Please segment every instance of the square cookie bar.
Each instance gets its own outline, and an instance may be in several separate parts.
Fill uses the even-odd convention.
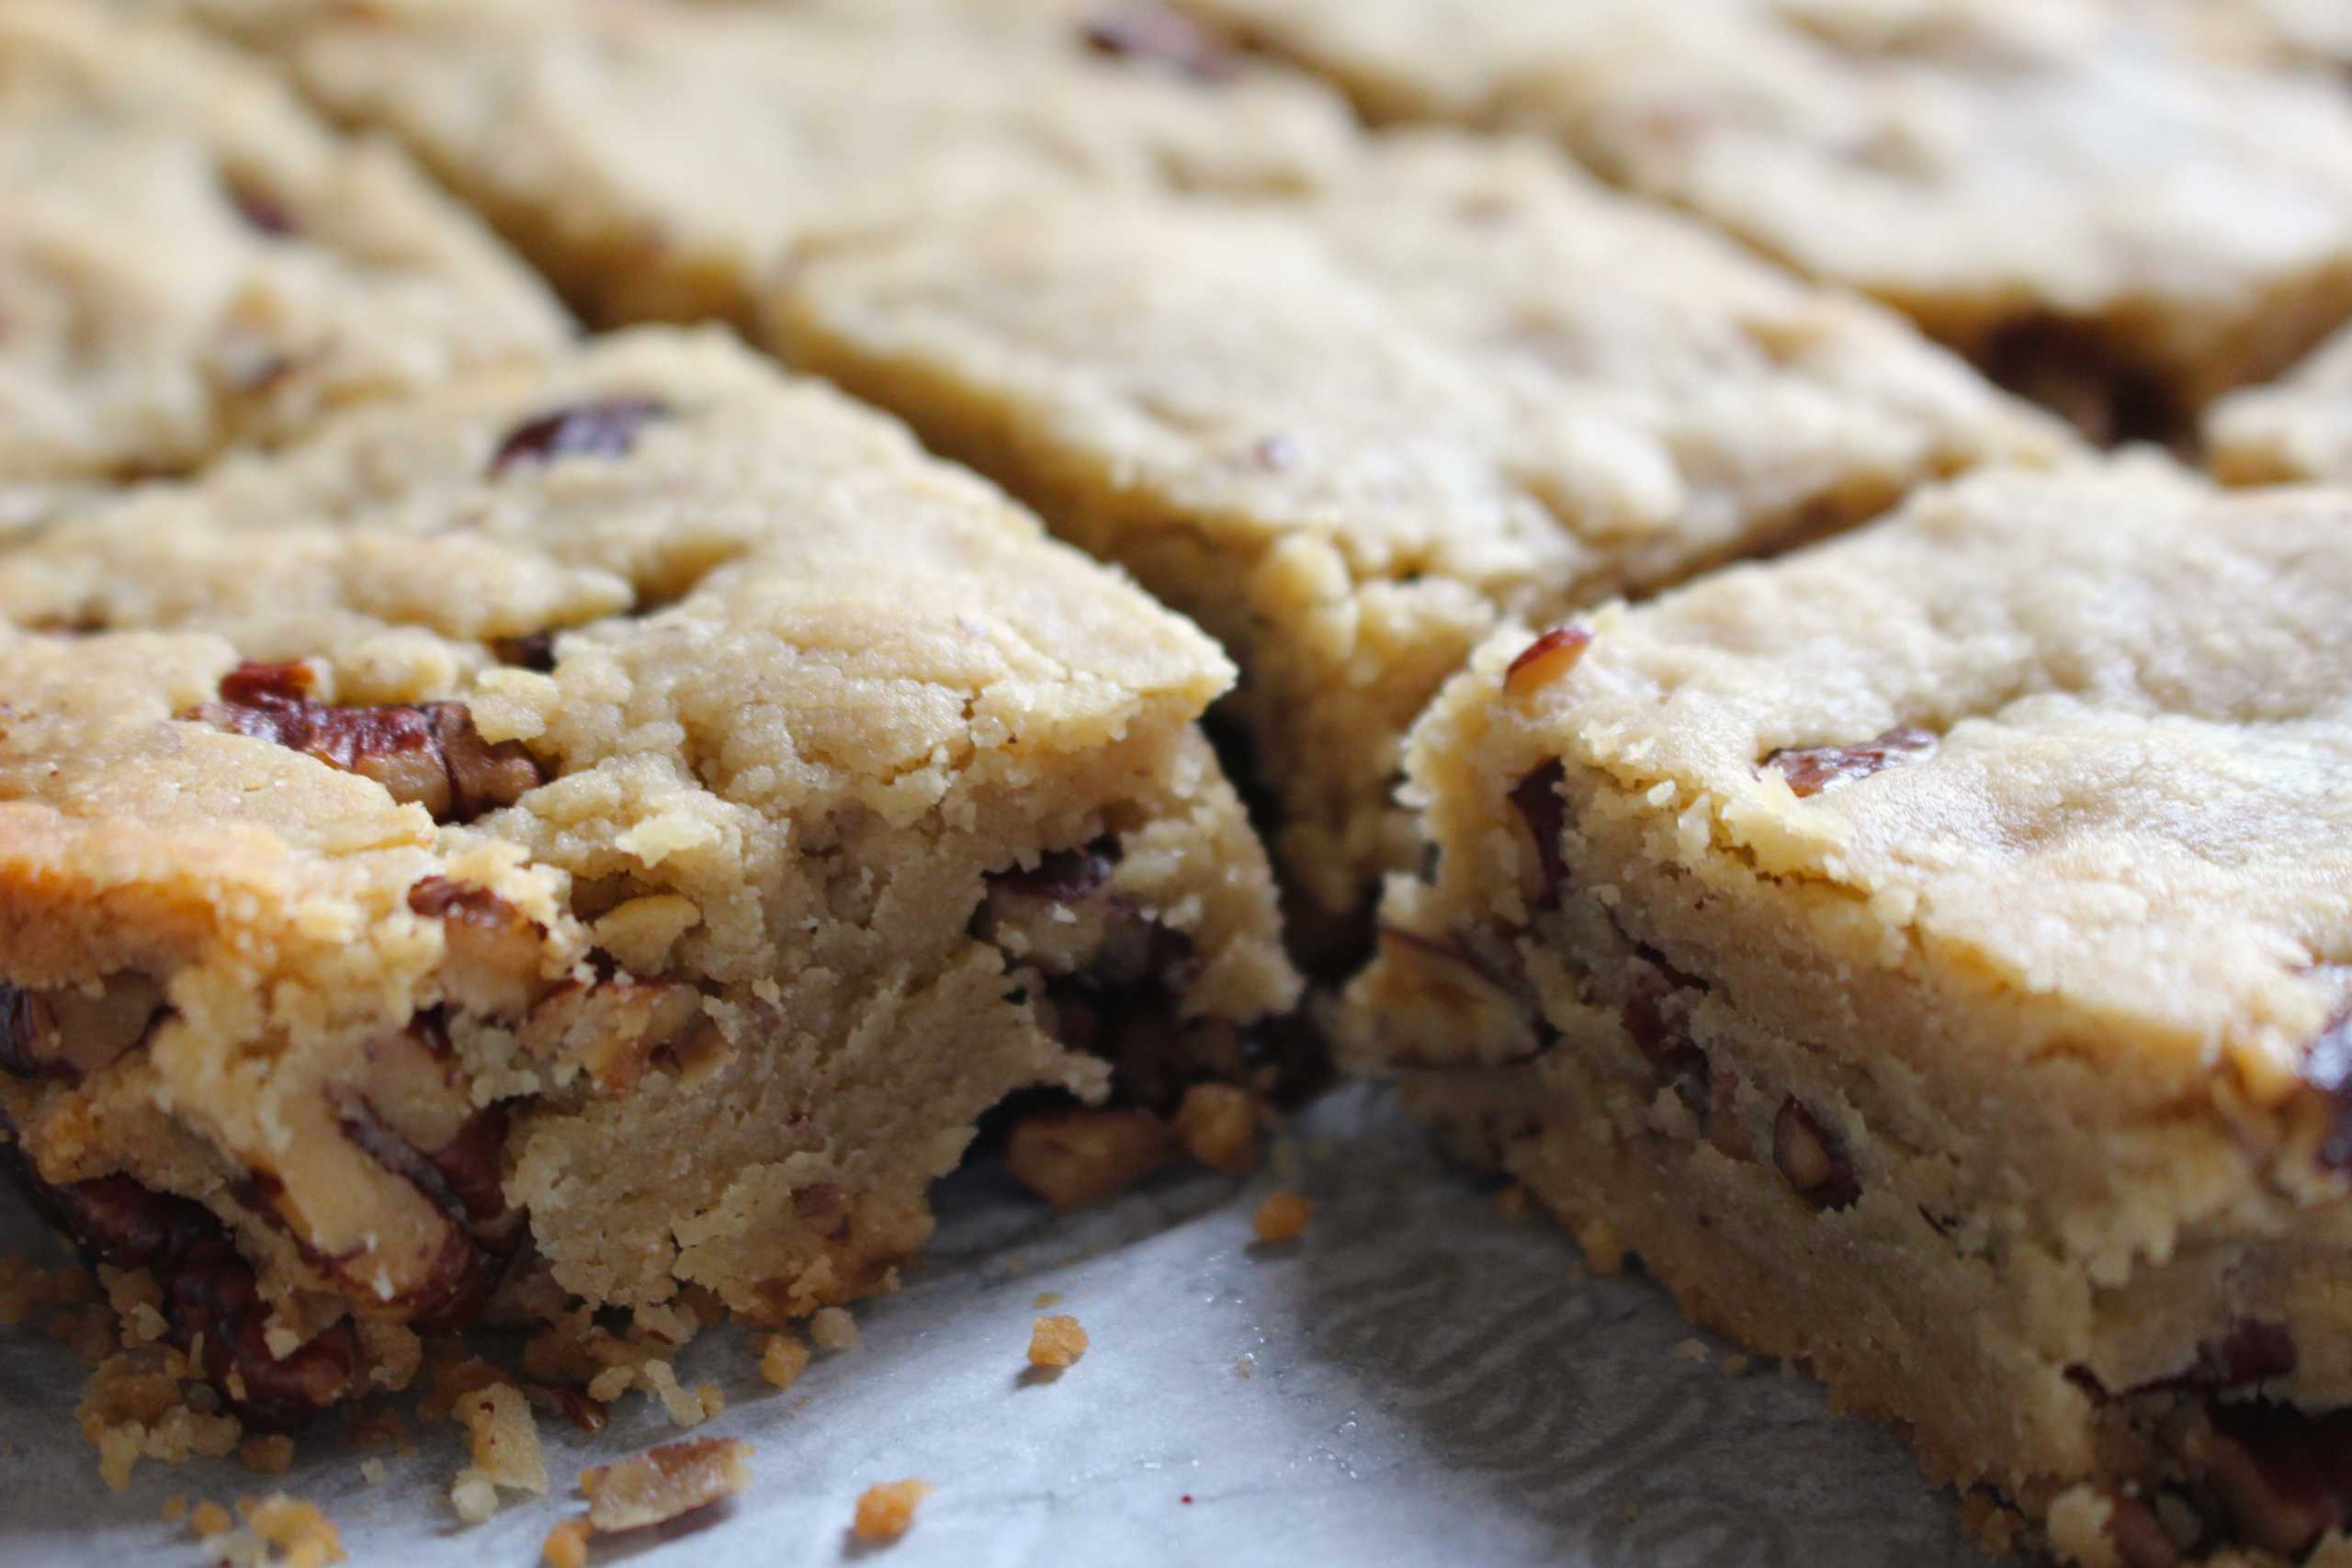
[[[1938,1479],[1994,1491],[2077,1561],[2145,1568],[2236,1542],[2294,1560],[2352,1521],[2352,1355],[2344,1289],[2352,1252],[2352,502],[2325,491],[2229,494],[2154,467],[2046,476],[1987,474],[1920,493],[1894,519],[1776,563],[1733,569],[1649,604],[1492,641],[1416,729],[1408,763],[1436,870],[1390,885],[1379,958],[1347,998],[1347,1047],[1358,1065],[1403,1076],[1408,1100],[1465,1154],[1509,1170],[1567,1220],[1600,1265],[1633,1250],[1693,1316],[1766,1353],[1805,1359],[1842,1404],[1899,1424]]]
[[[415,389],[466,368],[536,357],[558,349],[569,329],[552,298],[472,218],[431,187],[395,148],[339,139],[307,113],[265,68],[202,37],[72,0],[17,0],[0,8],[0,525],[25,521],[67,489],[190,468],[232,442],[280,440],[340,404]]]
[[[2352,313],[2352,99],[2328,76],[2278,66],[2179,23],[2200,0],[1532,0],[1499,6],[1445,0],[1186,0],[1192,9],[1334,74],[1375,115],[1544,129],[1614,182],[1686,208],[1808,275],[1874,295],[2099,436],[2172,435],[2220,391],[2275,374]]]
[[[1494,145],[1432,132],[1384,144],[1317,193],[1272,206],[1204,198],[1048,204],[824,252],[787,276],[775,292],[765,334],[782,354],[910,418],[931,444],[1006,481],[1067,537],[1120,564],[1219,637],[1244,668],[1236,716],[1281,822],[1277,854],[1332,940],[1298,929],[1310,950],[1349,954],[1379,875],[1411,862],[1411,828],[1389,801],[1406,727],[1503,614],[1540,617],[1616,594],[1651,592],[1711,565],[1835,531],[1881,511],[1919,480],[1996,459],[2046,460],[2070,448],[2059,428],[1871,307],[1800,284],[1684,220],[1615,197],[1537,144]]]
[[[649,332],[605,341],[542,369],[469,379],[416,400],[357,412],[273,457],[229,460],[192,487],[152,487],[1,551],[0,1109],[35,1194],[96,1260],[152,1271],[164,1318],[250,1422],[283,1426],[356,1388],[399,1385],[417,1365],[417,1333],[467,1323],[505,1275],[526,1286],[513,1310],[698,1302],[773,1322],[888,1287],[930,1231],[926,1187],[957,1162],[983,1111],[1034,1085],[1100,1101],[1118,1071],[1135,1119],[1168,1108],[1194,1078],[1247,1077],[1255,1023],[1293,1001],[1266,861],[1193,721],[1233,675],[1213,643],[972,477],[925,457],[897,424],[776,370],[724,337]]]
[[[686,321],[740,314],[766,272],[812,246],[949,212],[990,208],[1036,186],[1289,188],[1308,181],[1354,137],[1345,107],[1314,83],[1242,60],[1173,15],[1149,6],[1060,0],[889,0],[889,4],[681,5],[666,0],[497,0],[465,6],[401,0],[355,6],[321,0],[187,0],[198,12],[279,58],[304,90],[334,115],[397,133],[597,321]]]

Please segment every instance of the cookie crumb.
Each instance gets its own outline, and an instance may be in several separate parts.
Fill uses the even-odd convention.
[[[242,1444],[238,1451],[240,1461],[249,1470],[256,1473],[281,1474],[290,1469],[296,1450],[292,1437],[281,1434],[251,1437]]]
[[[881,1483],[869,1487],[857,1498],[853,1527],[853,1534],[861,1541],[878,1542],[899,1540],[911,1526],[917,1507],[934,1489],[926,1481],[911,1478],[893,1483]]]
[[[1268,1195],[1258,1207],[1253,1217],[1253,1231],[1258,1241],[1268,1244],[1283,1244],[1297,1240],[1306,1232],[1311,1213],[1311,1203],[1306,1197],[1295,1191],[1280,1190]]]
[[[1035,1320],[1027,1355],[1031,1366],[1043,1369],[1064,1369],[1075,1363],[1086,1352],[1090,1342],[1088,1335],[1074,1315],[1040,1316]]]
[[[495,1486],[487,1473],[478,1466],[469,1465],[460,1471],[452,1484],[448,1495],[451,1506],[460,1520],[469,1525],[480,1525],[494,1516],[500,1506]]]
[[[1172,1124],[1179,1146],[1193,1161],[1227,1174],[1241,1175],[1254,1169],[1258,1162],[1256,1100],[1245,1089],[1227,1084],[1198,1083],[1186,1089]]]
[[[1045,1291],[1037,1293],[1033,1301],[1033,1307],[1042,1310],[1060,1304],[1065,1298],[1062,1292],[1052,1291]]]
[[[1587,1266],[1595,1275],[1612,1276],[1622,1272],[1628,1250],[1616,1227],[1605,1219],[1593,1219],[1576,1227],[1573,1236],[1584,1254]]]
[[[1237,1377],[1244,1381],[1249,1381],[1254,1377],[1256,1367],[1255,1356],[1251,1353],[1245,1353],[1237,1359],[1234,1369]]]
[[[227,1533],[233,1528],[233,1519],[228,1510],[218,1504],[207,1500],[197,1502],[189,1517],[189,1524],[195,1534],[201,1539],[208,1539]]]
[[[1676,1359],[1686,1361],[1704,1362],[1710,1359],[1711,1351],[1704,1342],[1695,1337],[1688,1337],[1677,1343],[1671,1350]]]
[[[589,1560],[588,1544],[592,1528],[584,1517],[574,1517],[556,1526],[543,1540],[542,1558],[547,1568],[584,1568]]]
[[[759,1371],[766,1382],[779,1390],[789,1388],[806,1370],[812,1358],[808,1344],[796,1335],[781,1331],[766,1337],[763,1342],[759,1362]]]
[[[1746,1355],[1735,1353],[1724,1357],[1719,1365],[1720,1371],[1726,1377],[1738,1377],[1747,1372],[1752,1365],[1751,1359]]]
[[[277,1551],[285,1568],[323,1568],[324,1564],[344,1561],[345,1556],[338,1531],[316,1506],[279,1494],[273,1494],[254,1504],[240,1499],[239,1508],[254,1534]]]
[[[359,1468],[363,1482],[369,1486],[380,1485],[388,1477],[389,1469],[380,1459],[370,1457],[362,1461]]]
[[[526,1396],[511,1383],[499,1382],[465,1396],[458,1404],[455,1415],[468,1431],[474,1468],[499,1488],[545,1494],[549,1486],[540,1439]]]
[[[809,1320],[809,1337],[819,1348],[830,1351],[844,1351],[858,1344],[859,1331],[850,1313],[841,1307],[826,1307],[815,1313]]]
[[[580,1473],[579,1485],[591,1500],[587,1522],[596,1533],[608,1533],[667,1522],[744,1490],[749,1485],[751,1445],[738,1439],[703,1438],[660,1446],[609,1466],[594,1467]]]

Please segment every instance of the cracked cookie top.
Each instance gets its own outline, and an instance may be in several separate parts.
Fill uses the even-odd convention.
[[[22,0],[0,9],[0,524],[64,504],[70,484],[182,470],[232,442],[280,440],[337,404],[415,389],[469,367],[537,357],[556,348],[566,328],[551,298],[462,210],[433,190],[396,150],[329,133],[257,64],[194,35],[64,0]]]

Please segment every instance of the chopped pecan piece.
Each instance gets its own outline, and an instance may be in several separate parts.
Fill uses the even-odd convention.
[[[519,1018],[552,988],[541,976],[540,964],[548,930],[537,921],[526,919],[508,900],[486,889],[469,886],[438,875],[423,879],[412,887],[406,901],[413,913],[442,920],[447,950],[441,971],[445,991],[455,1005],[476,1016],[507,1019]]]
[[[1898,727],[1859,745],[1776,750],[1764,761],[1783,776],[1792,793],[1801,798],[1813,796],[1838,784],[1867,778],[1891,766],[1921,759],[1935,751],[1939,740],[1935,732],[1913,727]]]
[[[1016,1180],[1060,1211],[1106,1201],[1159,1169],[1167,1160],[1170,1141],[1170,1129],[1159,1118],[1145,1111],[1130,1109],[1094,1109],[1074,1106],[1035,1112],[1016,1124],[1009,1135],[1005,1156],[1007,1168]]]
[[[141,973],[126,970],[107,978],[96,997],[74,987],[35,990],[0,984],[0,1070],[22,1076],[76,1078],[107,1066],[144,1041],[166,1010],[160,984]]]
[[[1568,876],[1560,844],[1565,828],[1566,804],[1560,791],[1565,781],[1565,764],[1555,759],[1532,772],[1510,792],[1509,799],[1528,828],[1537,852],[1540,881],[1534,905],[1539,909],[1555,908]]]
[[[547,780],[539,764],[519,741],[491,743],[481,739],[464,704],[448,701],[347,707],[319,702],[308,695],[315,678],[307,665],[245,663],[222,679],[219,697],[180,716],[229,732],[273,742],[380,783],[398,802],[422,805],[436,821],[468,821],[492,807],[508,806]]]
[[[1099,6],[1082,26],[1081,36],[1089,51],[1107,57],[1162,65],[1203,82],[1217,82],[1232,76],[1236,66],[1235,55],[1215,36],[1190,18],[1153,0],[1125,0]]]
[[[564,457],[614,457],[628,455],[644,425],[669,415],[671,410],[658,400],[640,397],[619,397],[558,409],[524,422],[507,435],[492,457],[488,471],[494,477],[521,462],[548,463]]]
[[[599,1534],[634,1529],[667,1522],[744,1490],[749,1484],[750,1445],[737,1439],[706,1438],[662,1445],[609,1466],[594,1467],[582,1472],[578,1482],[590,1499],[589,1520]]]
[[[1796,1194],[1815,1210],[1840,1210],[1851,1205],[1860,1196],[1859,1182],[1852,1165],[1833,1134],[1807,1110],[1792,1097],[1784,1099],[1773,1123],[1773,1145],[1775,1163]]]
[[[518,1046],[526,1056],[556,1065],[582,1067],[599,1092],[617,1096],[629,1094],[659,1055],[666,1052],[679,1058],[683,1066],[711,1065],[714,1052],[723,1054],[723,1039],[702,1015],[700,993],[677,980],[615,978],[584,985],[575,981],[560,985],[530,1010],[518,1035]]]
[[[1575,667],[1592,640],[1592,632],[1581,626],[1565,626],[1546,631],[1511,660],[1505,672],[1503,686],[1505,695],[1521,700],[1564,676]]]
[[[93,1261],[149,1271],[159,1284],[171,1343],[185,1349],[200,1345],[201,1370],[248,1427],[258,1430],[288,1430],[354,1391],[362,1378],[357,1341],[347,1323],[337,1323],[280,1359],[268,1347],[268,1310],[261,1299],[250,1267],[236,1251],[222,1224],[201,1204],[150,1190],[129,1176],[118,1175],[59,1185],[42,1182],[18,1159],[10,1162],[20,1183]]]
[[[490,646],[493,656],[505,665],[543,672],[551,671],[555,664],[553,647],[555,633],[549,629],[523,636],[492,639]]]
[[[2246,1542],[2291,1561],[2300,1558],[2324,1532],[2345,1521],[2346,1500],[2332,1479],[2352,1457],[2352,1430],[2341,1419],[2312,1417],[2282,1406],[2215,1403],[2209,1407],[2210,1440],[2206,1461],[2211,1478],[2233,1524]]]

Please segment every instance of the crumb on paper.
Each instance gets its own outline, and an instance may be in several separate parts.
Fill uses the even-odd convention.
[[[1711,1350],[1703,1341],[1695,1337],[1686,1337],[1676,1344],[1672,1348],[1673,1357],[1680,1360],[1702,1363],[1711,1359]]]
[[[227,1533],[235,1527],[233,1518],[227,1509],[213,1501],[202,1500],[195,1505],[189,1516],[190,1528],[198,1538],[209,1539]]]
[[[1060,1304],[1065,1298],[1062,1292],[1055,1291],[1045,1291],[1037,1293],[1033,1302],[1033,1306],[1040,1311]]]
[[[1595,1275],[1612,1276],[1623,1271],[1628,1249],[1616,1227],[1606,1220],[1595,1218],[1575,1227],[1574,1238],[1583,1252],[1586,1264]]]
[[[859,1336],[856,1325],[850,1313],[840,1306],[821,1308],[809,1319],[809,1337],[819,1348],[830,1351],[842,1351],[854,1348],[858,1342]]]
[[[526,1395],[511,1383],[499,1382],[463,1397],[454,1414],[467,1430],[473,1466],[499,1489],[545,1494],[549,1485],[538,1433]]]
[[[550,1530],[542,1544],[541,1558],[547,1568],[585,1568],[589,1559],[588,1543],[592,1528],[585,1517],[576,1517],[564,1520]]]
[[[2004,1557],[2012,1555],[2026,1524],[2021,1515],[2007,1507],[1987,1491],[1973,1490],[1961,1500],[1960,1517],[1964,1532],[1993,1553]]]
[[[1063,1370],[1075,1363],[1086,1351],[1090,1343],[1088,1335],[1076,1317],[1066,1315],[1039,1316],[1034,1321],[1032,1337],[1026,1354],[1033,1368]]]
[[[1174,1117],[1173,1127],[1180,1148],[1193,1161],[1227,1174],[1241,1175],[1254,1169],[1258,1162],[1258,1102],[1249,1091],[1229,1084],[1198,1083],[1187,1088]]]
[[[362,1461],[359,1468],[363,1482],[369,1486],[381,1485],[388,1477],[390,1470],[380,1459],[370,1457]]]
[[[1724,1357],[1719,1364],[1719,1371],[1726,1377],[1737,1377],[1746,1373],[1753,1364],[1751,1358],[1746,1355],[1735,1353]]]
[[[662,1445],[607,1466],[594,1467],[582,1472],[578,1483],[590,1499],[588,1522],[597,1533],[608,1533],[667,1522],[744,1490],[750,1483],[750,1445],[738,1439],[704,1438]]]
[[[1284,1190],[1269,1194],[1259,1205],[1253,1217],[1253,1231],[1258,1241],[1268,1244],[1283,1244],[1297,1240],[1306,1230],[1311,1213],[1311,1203],[1306,1197],[1295,1191]]]
[[[237,1506],[245,1521],[242,1528],[230,1526],[226,1512],[214,1507],[220,1529],[199,1529],[209,1546],[222,1561],[256,1567],[272,1562],[288,1568],[321,1568],[346,1558],[338,1532],[319,1507],[278,1493],[258,1500],[240,1498]]]
[[[759,1363],[761,1377],[777,1390],[788,1389],[806,1370],[812,1359],[808,1345],[797,1336],[788,1332],[779,1332],[766,1336],[762,1344]]]
[[[451,1506],[460,1520],[469,1525],[480,1525],[494,1516],[500,1506],[496,1488],[487,1473],[478,1466],[468,1465],[459,1472],[453,1483],[448,1495]]]
[[[291,1437],[282,1434],[271,1434],[248,1438],[239,1448],[238,1457],[247,1470],[262,1474],[282,1474],[291,1468],[296,1447]]]
[[[866,1489],[856,1501],[852,1533],[861,1541],[878,1542],[899,1540],[911,1527],[918,1506],[934,1490],[928,1482],[911,1478],[892,1483],[879,1483]]]
[[[1253,1353],[1245,1353],[1237,1359],[1234,1368],[1237,1377],[1244,1381],[1253,1379],[1256,1368],[1256,1359]]]

